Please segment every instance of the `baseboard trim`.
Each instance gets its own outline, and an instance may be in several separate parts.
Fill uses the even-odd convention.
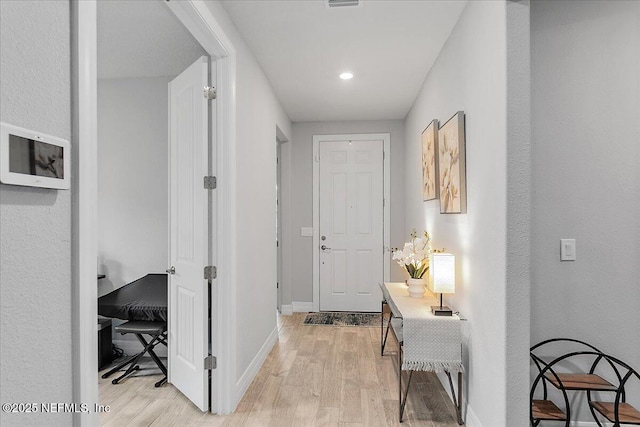
[[[465,426],[468,427],[483,427],[482,424],[474,412],[470,405],[467,405],[466,411],[466,415]],[[571,427],[598,427],[598,423],[587,421],[573,421],[570,423]]]
[[[483,427],[482,424],[474,412],[470,405],[467,405],[466,412],[466,418],[465,423],[466,427]]]
[[[293,313],[293,309],[291,304],[287,305],[281,305],[281,314],[284,315],[292,315]]]
[[[235,400],[233,405],[234,409],[238,404],[246,392],[249,386],[259,371],[271,350],[278,339],[278,328],[276,326],[267,338],[260,349],[236,384]]]
[[[115,339],[111,341],[113,344],[121,349],[127,354],[131,356],[136,354],[142,351],[143,347],[137,339],[127,340],[129,339]],[[159,345],[154,348],[154,352],[160,357],[168,357],[167,347],[163,345]]]
[[[292,311],[295,312],[313,312],[313,303],[311,302],[294,302],[296,301],[292,302]]]

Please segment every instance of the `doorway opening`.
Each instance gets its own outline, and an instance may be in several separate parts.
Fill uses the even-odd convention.
[[[282,184],[281,175],[281,142],[276,138],[276,236],[277,258],[277,282],[276,286],[277,290],[277,308],[278,313],[281,313],[282,299],[282,292],[281,288],[282,278],[282,218],[281,195]]]
[[[98,227],[97,202],[98,183],[97,104],[98,99],[97,32],[97,1],[87,0],[80,2],[72,2],[72,44],[74,100],[73,106],[74,150],[73,214],[74,238],[73,244],[74,350],[74,401],[98,404],[98,385],[95,375],[97,371],[97,340],[95,327],[97,286],[86,286],[96,280],[97,268]],[[212,151],[206,157],[217,169],[219,178],[226,183],[225,189],[215,194],[215,217],[207,219],[219,233],[209,254],[223,271],[213,283],[210,298],[212,305],[212,315],[208,323],[212,339],[211,351],[218,355],[218,371],[212,371],[210,384],[211,410],[219,414],[230,413],[235,407],[234,385],[230,373],[234,371],[234,349],[231,344],[235,328],[234,318],[235,300],[231,292],[217,286],[217,281],[234,282],[235,254],[223,253],[220,248],[233,244],[235,236],[233,225],[234,209],[235,173],[231,165],[235,164],[235,95],[231,89],[235,84],[235,49],[219,24],[205,5],[188,0],[183,2],[152,2],[167,7],[212,58],[216,58],[216,70],[219,80],[217,107],[211,114],[218,124],[212,131],[222,144],[218,151]],[[77,424],[95,425],[98,421],[97,413],[90,412],[73,415]],[[219,318],[231,319],[222,326]]]
[[[277,297],[276,308],[278,315],[282,314],[284,284],[283,255],[286,245],[284,233],[285,226],[283,217],[288,207],[284,204],[288,201],[285,198],[285,184],[287,180],[288,168],[288,153],[289,147],[287,143],[289,140],[277,124],[275,137],[276,149],[276,223],[277,273],[277,278],[276,287]]]
[[[108,396],[114,386],[126,393],[141,377],[165,375],[155,386],[179,390],[201,410],[209,410],[209,373],[201,367],[209,352],[209,289],[201,271],[209,262],[210,233],[208,211],[213,207],[202,184],[202,177],[210,175],[209,152],[214,146],[211,142],[209,100],[202,96],[202,88],[210,85],[209,60],[206,52],[177,18],[162,2],[119,1],[97,3],[97,46],[98,219],[97,223],[98,251],[99,297],[109,293],[109,301],[120,301],[122,309],[114,312],[99,302],[98,313],[113,319],[114,360],[111,364],[103,363],[99,388]],[[150,333],[117,333],[138,324],[141,331],[162,328],[167,332],[140,353]],[[128,309],[131,303],[128,298],[135,300],[136,309]],[[162,385],[167,377],[170,385]],[[105,356],[109,349],[100,349]]]

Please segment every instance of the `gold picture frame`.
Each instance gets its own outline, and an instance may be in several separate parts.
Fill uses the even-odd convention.
[[[466,196],[466,170],[465,147],[465,116],[463,111],[459,111],[439,128],[438,137],[439,194],[440,199],[441,213],[447,214],[452,213],[466,213],[467,209]]]
[[[422,133],[422,160],[423,182],[423,201],[433,200],[439,198],[438,171],[438,163],[436,159],[438,139],[438,120],[434,118]]]

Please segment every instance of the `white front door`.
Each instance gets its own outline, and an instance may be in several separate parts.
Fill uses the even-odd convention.
[[[324,141],[320,143],[319,207],[320,261],[320,299],[319,306],[321,311],[355,311],[372,312],[380,310],[381,292],[378,285],[384,280],[383,210],[384,185],[383,178],[383,140],[371,141]]]
[[[169,369],[169,381],[200,409],[204,411],[209,408],[208,372],[205,368],[204,361],[208,354],[209,335],[208,324],[208,280],[204,280],[204,268],[208,263],[209,230],[208,225],[208,192],[203,185],[203,179],[208,173],[209,142],[208,137],[208,102],[202,93],[208,79],[208,58],[202,57],[169,83],[170,209],[169,257],[175,273],[169,275],[169,323],[168,327]]]

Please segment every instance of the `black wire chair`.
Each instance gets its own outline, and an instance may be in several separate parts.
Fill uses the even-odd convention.
[[[640,375],[626,363],[612,356],[606,354],[590,344],[578,340],[565,338],[557,338],[544,341],[532,347],[530,356],[538,371],[531,388],[531,396],[530,417],[531,425],[535,427],[542,421],[560,421],[565,423],[565,427],[569,427],[571,419],[571,409],[567,391],[586,391],[589,409],[598,426],[604,427],[600,419],[602,416],[616,427],[624,425],[640,425],[640,412],[626,402],[626,385],[633,378],[640,380]],[[533,352],[546,344],[564,342],[576,343],[586,347],[586,350],[569,352],[558,357],[547,363],[539,356]],[[555,368],[562,362],[572,362],[579,358],[593,358],[588,374],[582,373],[560,373]],[[564,401],[565,413],[548,398],[548,389],[549,385],[560,391]],[[612,402],[594,401],[593,392],[615,392],[615,400]],[[602,372],[608,365],[616,378],[613,384],[595,372]],[[541,384],[543,399],[534,399],[537,387]]]

